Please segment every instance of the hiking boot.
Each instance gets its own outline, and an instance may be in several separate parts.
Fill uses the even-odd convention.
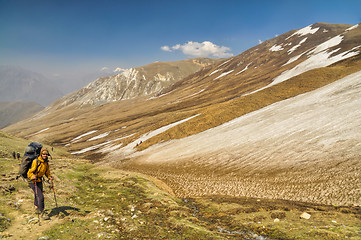
[[[37,207],[35,210],[35,214],[37,215],[42,214],[42,213]]]
[[[41,219],[46,220],[50,220],[50,218],[46,211],[45,210],[41,212]]]

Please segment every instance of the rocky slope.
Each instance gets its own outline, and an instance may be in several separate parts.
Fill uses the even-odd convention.
[[[104,77],[100,78],[81,89],[64,97],[53,104],[52,108],[59,108],[73,104],[78,105],[98,105],[110,102],[136,98],[142,96],[151,96],[157,93],[176,82],[181,80],[188,75],[197,71],[204,67],[219,61],[218,59],[202,58],[173,62],[157,62],[142,67],[127,69],[120,73],[112,76]]]
[[[360,171],[360,135],[356,133],[361,124],[357,107],[361,104],[359,94],[361,62],[361,25],[354,25],[317,23],[298,30],[294,30],[264,42],[236,56],[208,66],[161,91],[154,97],[145,96],[101,105],[81,105],[86,99],[83,94],[78,100],[69,98],[57,103],[44,111],[31,121],[6,128],[7,132],[36,140],[64,146],[75,155],[81,155],[99,163],[144,172],[163,179],[181,196],[216,194],[251,196],[266,198],[278,198],[330,204],[359,204],[360,182],[358,175]],[[100,88],[99,97],[108,92]]]

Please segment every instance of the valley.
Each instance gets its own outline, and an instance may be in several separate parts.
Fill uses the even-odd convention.
[[[0,238],[5,239],[134,239],[252,239],[258,240],[275,239],[359,239],[361,208],[357,206],[343,206],[316,204],[294,201],[247,197],[230,197],[219,195],[211,195],[199,197],[176,197],[171,188],[161,181],[143,174],[119,170],[103,166],[97,166],[84,159],[75,158],[62,149],[54,148],[52,153],[51,168],[54,178],[54,192],[45,182],[45,204],[50,220],[39,220],[33,210],[33,194],[24,181],[15,178],[19,163],[8,156],[12,149],[23,149],[28,141],[0,133],[1,150],[0,161],[1,170],[0,175]]]
[[[61,226],[74,230],[88,232],[88,237],[98,234],[116,239],[139,238],[153,238],[158,234],[163,239],[182,239],[186,236],[192,239],[236,239],[241,237],[252,239],[358,239],[360,232],[361,180],[361,119],[361,25],[316,23],[300,29],[293,30],[261,43],[234,57],[213,61],[205,59],[170,63],[152,64],[115,75],[98,79],[78,91],[58,99],[43,110],[25,121],[4,128],[4,146],[12,142],[8,139],[20,138],[19,152],[26,146],[25,141],[37,141],[55,148],[66,165],[58,168],[59,181],[67,191],[63,196],[63,203],[71,203],[69,207],[80,209]],[[67,231],[51,229],[48,233],[61,239],[69,236]],[[177,79],[174,74],[182,65],[187,71],[191,65],[192,71],[182,73]],[[9,151],[3,151],[3,164],[8,168],[14,167],[6,158]],[[300,217],[304,213],[312,218]],[[110,224],[105,218],[114,220]],[[154,66],[162,66],[161,71]]]

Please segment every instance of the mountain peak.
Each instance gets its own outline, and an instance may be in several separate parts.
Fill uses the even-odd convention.
[[[57,109],[60,107],[68,106],[69,104],[86,105],[86,104],[97,105],[117,101],[136,98],[137,97],[151,96],[158,93],[172,84],[197,71],[206,66],[218,61],[217,59],[203,58],[198,58],[172,62],[157,62],[141,67],[126,69],[117,68],[116,71],[117,74],[100,78],[81,89],[62,98],[54,103],[53,107]]]

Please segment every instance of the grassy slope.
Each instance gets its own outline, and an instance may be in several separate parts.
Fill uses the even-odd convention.
[[[357,239],[361,231],[361,211],[359,207],[318,206],[309,204],[274,200],[243,198],[227,198],[220,196],[192,199],[177,199],[164,184],[157,180],[143,175],[92,165],[85,160],[69,158],[66,153],[59,149],[55,149],[51,163],[52,170],[55,177],[55,188],[58,207],[56,205],[53,192],[46,187],[45,199],[47,211],[51,217],[50,221],[40,221],[40,227],[31,207],[33,199],[31,191],[23,181],[13,179],[18,167],[18,162],[11,159],[9,155],[13,149],[20,151],[27,145],[28,141],[0,133],[1,150],[0,155],[1,176],[0,215],[0,236],[16,239],[36,239],[42,236],[47,236],[51,239],[210,239],[236,239],[249,237],[251,239],[257,235],[263,235],[278,239]],[[301,212],[307,212],[312,215],[309,220],[299,218]],[[10,184],[16,189],[5,191]]]
[[[0,102],[0,118],[1,120],[0,125],[0,129],[30,117],[36,113],[39,112],[44,109],[44,107],[36,103],[32,102]]]

